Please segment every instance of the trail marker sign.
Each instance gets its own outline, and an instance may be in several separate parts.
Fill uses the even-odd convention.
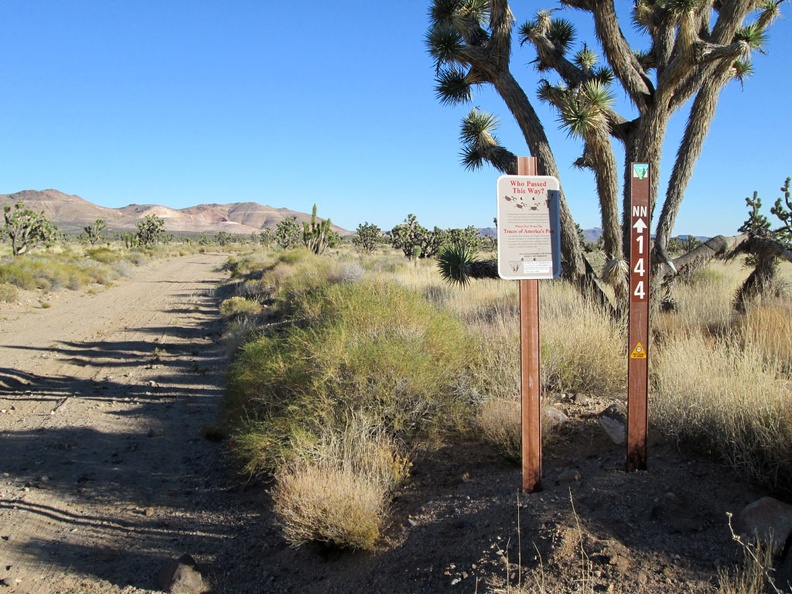
[[[647,465],[648,401],[648,368],[650,269],[650,218],[649,197],[650,193],[649,164],[632,163],[630,217],[630,274],[628,368],[628,417],[627,440],[627,471],[645,470]]]

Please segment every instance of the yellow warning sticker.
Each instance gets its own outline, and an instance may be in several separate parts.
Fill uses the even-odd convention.
[[[646,359],[647,355],[646,351],[642,344],[643,343],[638,342],[635,347],[630,354],[630,358],[635,359]]]

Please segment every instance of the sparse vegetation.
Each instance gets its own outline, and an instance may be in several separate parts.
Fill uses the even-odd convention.
[[[227,414],[234,433],[234,453],[249,474],[274,480],[275,508],[287,539],[295,546],[314,541],[350,548],[371,548],[387,513],[389,493],[403,476],[406,451],[420,452],[426,444],[470,438],[474,433],[510,458],[519,460],[519,331],[516,283],[482,281],[462,292],[449,286],[438,276],[434,262],[421,261],[409,266],[387,264],[383,255],[359,255],[355,276],[340,272],[350,262],[336,256],[308,257],[298,250],[236,260],[232,268],[247,295],[267,286],[266,315],[270,325],[248,333],[252,340],[241,347],[230,374]],[[757,308],[742,316],[732,313],[730,295],[745,273],[733,264],[712,263],[679,287],[686,314],[658,313],[655,319],[651,398],[652,425],[701,453],[703,444],[712,455],[728,462],[745,478],[784,489],[792,447],[792,426],[788,420],[789,380],[788,307]],[[584,303],[572,285],[559,280],[543,284],[541,308],[543,390],[548,399],[576,393],[617,400],[626,398],[625,338],[621,327],[595,306]],[[363,426],[379,428],[387,481],[376,481],[325,444],[344,442],[352,419]],[[357,507],[344,513],[357,519],[352,523],[329,511],[343,506],[329,503],[334,496]],[[694,307],[705,293],[713,298]],[[354,440],[365,450],[365,438]]]

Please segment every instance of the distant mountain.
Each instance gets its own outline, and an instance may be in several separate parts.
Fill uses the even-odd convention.
[[[592,229],[587,229],[583,230],[583,238],[586,243],[596,243],[601,236],[603,231],[602,228],[594,228]]]
[[[71,195],[52,189],[42,191],[27,190],[11,194],[0,194],[0,210],[6,205],[24,202],[27,207],[37,212],[43,211],[48,220],[66,232],[79,232],[98,219],[104,220],[107,230],[120,231],[135,230],[137,222],[149,215],[156,215],[164,220],[166,230],[172,232],[213,233],[222,231],[238,234],[248,234],[274,228],[287,217],[294,216],[298,222],[310,221],[311,215],[283,208],[278,209],[252,202],[224,204],[204,204],[182,209],[172,209],[164,206],[134,204],[121,208],[109,208],[96,205],[75,195]],[[352,233],[334,224],[333,229],[343,236]]]

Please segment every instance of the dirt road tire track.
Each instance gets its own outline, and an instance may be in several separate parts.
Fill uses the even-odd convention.
[[[201,427],[216,421],[224,374],[223,348],[219,345],[215,288],[224,275],[219,270],[223,256],[202,254],[148,264],[117,285],[95,294],[64,291],[55,296],[51,308],[0,309],[0,480],[0,592],[46,594],[57,592],[141,592],[156,588],[156,571],[169,560],[189,552],[198,558],[237,531],[227,509],[217,510],[217,488],[229,482],[211,474],[226,466],[219,460],[224,446],[201,439]]]

